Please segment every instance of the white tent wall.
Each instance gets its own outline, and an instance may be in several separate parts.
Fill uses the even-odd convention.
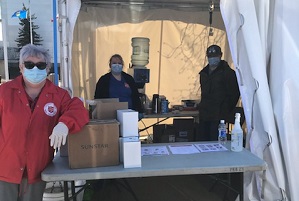
[[[146,93],[150,99],[153,93],[158,93],[167,97],[172,104],[181,104],[181,99],[200,99],[199,88],[198,73],[206,64],[205,51],[208,45],[216,43],[221,46],[224,50],[228,49],[227,41],[223,23],[221,16],[219,11],[213,13],[213,21],[214,35],[209,37],[209,20],[208,3],[205,11],[189,12],[166,9],[134,10],[130,10],[126,7],[94,7],[82,6],[75,26],[72,53],[71,68],[72,66],[72,86],[74,95],[89,99],[93,98],[96,83],[99,77],[109,71],[108,60],[112,54],[117,53],[123,56],[125,63],[125,72],[131,62],[132,47],[131,42],[131,37],[146,37],[150,39],[149,63],[147,66],[150,70],[150,83],[146,84]],[[230,54],[224,54],[224,59],[231,61]]]
[[[150,39],[149,56],[149,63],[146,67],[150,69],[150,82],[145,85],[145,93],[150,100],[153,94],[158,94],[166,96],[171,105],[181,104],[181,100],[188,99],[200,99],[199,80],[199,72],[206,64],[205,52],[208,45],[217,44],[221,46],[224,52],[223,58],[232,64],[231,56],[225,50],[229,49],[223,22],[221,18],[220,11],[213,13],[213,28],[214,32],[213,36],[209,36],[209,20],[208,3],[206,10],[202,11],[190,12],[165,9],[151,9],[149,10],[131,9],[119,7],[82,7],[77,20],[74,30],[74,38],[73,42],[71,66],[72,78],[72,87],[73,95],[81,97],[85,99],[93,99],[96,83],[100,76],[109,71],[108,61],[111,56],[116,53],[122,55],[125,62],[124,71],[127,71],[131,60],[132,49],[131,42],[131,38],[136,37],[146,37]],[[156,119],[144,119],[140,124],[140,128],[150,126]],[[146,135],[152,133],[151,128],[141,133],[141,135]],[[170,119],[163,123],[172,123]]]
[[[225,24],[234,63],[237,69],[237,74],[243,102],[245,109],[246,121],[249,131],[247,142],[251,151],[265,160],[269,164],[264,178],[262,174],[256,173],[250,177],[246,177],[247,196],[245,200],[263,200],[267,201],[276,200],[299,200],[299,193],[296,188],[298,185],[298,174],[295,173],[299,167],[297,162],[298,148],[296,137],[298,128],[296,114],[298,114],[298,108],[295,104],[299,101],[297,93],[299,86],[299,82],[297,78],[299,74],[298,68],[293,68],[299,63],[298,38],[298,16],[298,3],[289,0],[285,1],[260,0],[256,1],[248,0],[221,0],[221,11]]]
[[[299,27],[299,14],[298,12],[299,6],[298,2],[290,0],[286,0],[284,1],[276,1],[273,5],[275,13],[273,14],[274,20],[272,46],[271,66],[271,70],[269,73],[269,82],[271,95],[273,102],[273,108],[277,127],[281,144],[283,157],[286,173],[287,182],[286,187],[289,199],[292,200],[299,200],[299,193],[297,188],[299,185],[299,177],[297,173],[299,168],[299,163],[297,159],[299,151],[297,140],[299,127],[298,120],[298,115],[299,109],[297,105],[299,101],[298,90],[299,92],[299,82],[298,78],[299,74],[299,68],[297,68],[299,61],[299,39],[298,35]]]

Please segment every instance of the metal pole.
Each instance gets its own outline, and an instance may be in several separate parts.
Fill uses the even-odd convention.
[[[7,6],[6,2],[3,2],[1,7],[2,19],[2,27],[3,43],[4,55],[4,59],[5,77],[5,81],[8,81],[9,79],[9,75],[8,60],[7,43],[7,11]],[[2,77],[3,79],[3,76]]]
[[[56,8],[56,0],[53,0],[53,33],[54,53],[53,57],[54,63],[54,82],[57,86],[58,84],[58,72],[57,55],[57,21],[56,17],[57,13]]]
[[[29,20],[30,32],[30,38],[31,44],[33,44],[33,40],[32,27],[31,12],[30,7],[31,9],[30,0],[29,1],[29,10],[28,8],[29,12],[29,18],[30,22]]]

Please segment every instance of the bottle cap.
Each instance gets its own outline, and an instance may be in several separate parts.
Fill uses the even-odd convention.
[[[240,122],[240,117],[241,117],[240,113],[236,113],[235,115],[235,119]]]

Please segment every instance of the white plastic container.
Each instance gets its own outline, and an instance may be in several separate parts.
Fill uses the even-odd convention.
[[[238,152],[242,151],[243,149],[243,131],[240,124],[240,113],[236,113],[235,116],[235,121],[234,126],[231,132],[231,151]]]
[[[131,39],[132,43],[131,45],[132,45],[133,50],[131,58],[131,62],[133,66],[144,66],[148,64],[149,62],[149,38],[139,37],[135,37]]]

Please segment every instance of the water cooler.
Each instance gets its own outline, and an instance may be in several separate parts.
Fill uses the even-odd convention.
[[[128,68],[128,73],[133,77],[137,85],[139,91],[141,95],[141,100],[143,105],[145,106],[147,98],[145,94],[145,83],[149,83],[150,79],[150,71],[146,66],[149,62],[149,44],[150,40],[149,38],[139,37],[135,37],[131,39],[132,50],[131,63],[129,70]]]

